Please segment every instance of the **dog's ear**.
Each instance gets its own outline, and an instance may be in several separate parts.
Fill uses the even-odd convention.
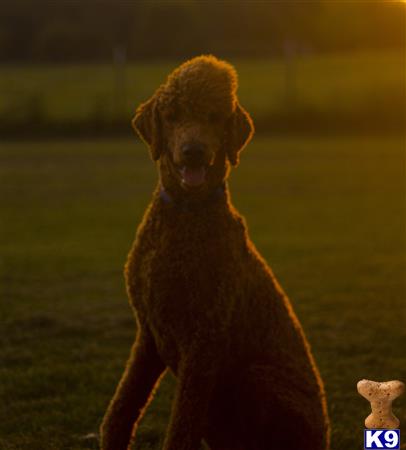
[[[158,160],[162,151],[162,126],[157,105],[157,100],[155,95],[149,100],[142,104],[137,108],[135,116],[132,121],[132,125],[134,129],[145,143],[149,146],[150,150],[151,156],[154,161]]]
[[[225,147],[229,161],[233,166],[237,166],[239,161],[239,152],[246,146],[253,136],[254,130],[253,122],[248,112],[238,103],[237,104],[235,110],[228,120],[226,127],[225,143]]]

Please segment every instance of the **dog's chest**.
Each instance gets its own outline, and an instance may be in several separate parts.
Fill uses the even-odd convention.
[[[185,314],[191,306],[195,312],[201,305],[202,309],[208,307],[210,298],[216,295],[216,290],[221,282],[227,257],[227,246],[217,238],[200,237],[192,233],[188,236],[183,235],[170,235],[157,245],[147,263],[148,267],[146,273],[151,291],[147,294],[152,297],[159,296],[159,302],[165,304],[169,303],[179,308],[184,308]]]
[[[233,265],[233,257],[227,237],[222,233],[215,230],[200,230],[195,228],[179,226],[176,230],[172,229],[166,229],[160,230],[159,239],[152,241],[147,250],[135,256],[138,262],[133,266],[139,281],[138,291],[140,295],[133,299],[136,309],[140,310],[155,330],[166,334],[165,341],[171,336],[192,339],[198,327],[216,327],[216,322],[224,322],[223,307],[222,302],[224,298],[222,291],[229,276],[228,272]]]

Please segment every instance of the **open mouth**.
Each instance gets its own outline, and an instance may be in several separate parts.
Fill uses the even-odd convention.
[[[193,167],[186,166],[182,166],[179,170],[180,174],[182,178],[182,184],[187,187],[195,188],[199,187],[205,183],[206,179],[206,167],[203,165],[199,166]]]

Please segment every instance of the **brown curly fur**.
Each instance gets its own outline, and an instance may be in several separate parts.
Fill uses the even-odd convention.
[[[126,265],[125,274],[130,301],[136,313],[138,332],[126,369],[105,416],[101,429],[101,449],[106,450],[125,450],[155,389],[167,367],[177,376],[178,384],[164,446],[164,450],[197,450],[203,438],[212,450],[326,450],[329,446],[329,428],[324,388],[300,324],[272,272],[249,239],[245,222],[231,204],[227,187],[218,189],[226,181],[230,165],[238,164],[239,152],[252,137],[253,127],[249,114],[239,105],[236,95],[237,79],[235,71],[230,65],[211,56],[202,56],[188,61],[173,72],[151,99],[138,108],[132,124],[150,148],[152,158],[158,162],[160,181],[138,231]],[[198,189],[189,189],[182,184],[177,164],[182,163],[182,144],[192,141],[204,142],[207,171],[205,183]],[[161,185],[165,189],[166,201],[160,193]]]

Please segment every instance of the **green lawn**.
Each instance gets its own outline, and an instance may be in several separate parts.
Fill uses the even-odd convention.
[[[145,148],[134,140],[72,141],[2,143],[0,150],[0,173],[2,189],[0,268],[0,449],[5,450],[68,450],[97,448],[94,441],[86,435],[97,431],[100,420],[122,372],[135,331],[124,288],[122,267],[137,226],[157,178]],[[356,393],[356,382],[363,377],[378,380],[406,379],[405,188],[404,138],[271,138],[257,137],[242,156],[242,165],[232,174],[231,185],[234,202],[246,216],[253,239],[272,267],[290,296],[309,338],[326,385],[333,428],[333,450],[362,450],[363,419],[368,415],[368,403]],[[158,449],[167,419],[174,380],[169,378],[164,381],[143,424],[136,449]],[[406,426],[406,397],[397,400],[395,412]]]
[[[287,67],[286,61],[279,59],[231,60],[238,71],[240,82],[240,97],[243,104],[253,115],[255,119],[292,117],[302,121],[309,120],[310,115],[317,117],[319,122],[326,116],[342,121],[354,121],[365,129],[364,121],[373,121],[375,125],[371,129],[383,123],[394,122],[403,124],[399,117],[404,116],[404,83],[405,57],[401,51],[379,52],[354,51],[349,53],[318,55],[312,53],[295,57]],[[127,120],[141,101],[145,101],[166,78],[167,74],[182,61],[147,63],[130,63],[125,70],[125,76],[119,78],[120,91],[116,92],[117,81],[113,66],[108,64],[92,65],[72,65],[2,66],[0,78],[0,116],[3,127],[32,121],[42,123],[64,124],[86,122],[105,123],[118,118]]]

